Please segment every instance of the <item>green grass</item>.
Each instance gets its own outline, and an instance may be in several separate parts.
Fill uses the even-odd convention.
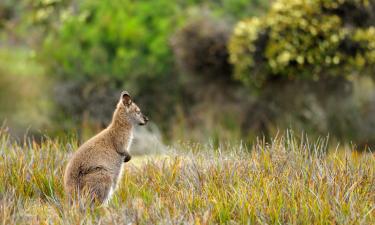
[[[269,143],[260,141],[248,150],[240,145],[224,146],[214,149],[208,146],[193,144],[182,145],[167,155],[135,158],[127,165],[121,185],[107,207],[100,207],[84,210],[77,205],[70,206],[65,198],[62,183],[62,174],[69,156],[77,147],[76,141],[72,140],[68,142],[47,139],[40,145],[30,140],[21,145],[11,141],[8,134],[2,130],[0,134],[0,224],[129,224],[268,224],[375,224],[375,157],[373,153],[360,153],[346,149],[327,151],[327,144],[325,140],[308,141],[288,134],[277,137]]]

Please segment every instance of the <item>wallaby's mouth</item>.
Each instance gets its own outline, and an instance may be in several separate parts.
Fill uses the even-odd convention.
[[[142,122],[138,124],[142,126],[145,125],[147,123],[149,119],[145,116],[143,116],[143,122]]]

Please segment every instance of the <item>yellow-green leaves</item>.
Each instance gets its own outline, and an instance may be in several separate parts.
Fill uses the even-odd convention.
[[[348,4],[354,4],[353,11],[370,7],[368,1],[357,1],[335,0],[330,1],[310,0],[279,0],[274,2],[269,12],[264,17],[248,19],[239,22],[234,29],[229,46],[231,63],[235,66],[235,76],[246,83],[261,85],[272,76],[285,77],[289,79],[308,78],[324,76],[348,75],[353,70],[360,70],[375,64],[375,28],[371,26],[364,27],[359,25],[353,24],[348,25],[347,18],[349,12],[345,11]]]

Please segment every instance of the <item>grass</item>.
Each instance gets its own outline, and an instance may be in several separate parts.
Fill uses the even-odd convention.
[[[261,140],[248,149],[240,145],[224,146],[214,149],[209,146],[194,144],[179,145],[178,149],[165,156],[136,158],[127,164],[121,185],[108,206],[84,210],[78,205],[70,206],[65,198],[62,183],[62,174],[69,156],[77,147],[76,141],[63,141],[47,139],[40,145],[28,139],[21,145],[11,140],[6,131],[0,131],[0,223],[5,224],[182,224],[375,224],[375,157],[373,153],[361,153],[347,149],[327,151],[327,142],[322,139],[311,142],[304,138],[297,138],[289,133],[275,138],[269,144]]]

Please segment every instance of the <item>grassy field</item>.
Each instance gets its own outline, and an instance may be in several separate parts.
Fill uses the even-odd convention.
[[[249,149],[240,145],[224,146],[217,148],[195,144],[184,144],[164,155],[133,158],[132,162],[125,165],[126,171],[120,187],[107,207],[98,207],[85,210],[78,204],[72,206],[67,203],[62,186],[62,174],[69,156],[77,147],[76,141],[62,141],[46,139],[41,145],[29,140],[21,145],[11,141],[8,134],[2,130],[0,137],[0,224],[167,224],[375,224],[375,156],[371,153],[361,153],[344,149],[328,151],[326,140],[317,140],[310,142],[302,138],[295,138],[288,133],[275,138],[271,143],[260,141]]]

